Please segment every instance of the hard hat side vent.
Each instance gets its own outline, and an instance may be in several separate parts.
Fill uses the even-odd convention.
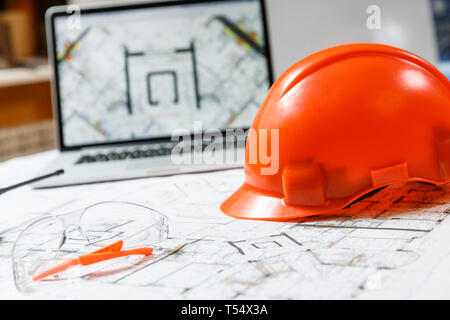
[[[444,138],[438,139],[436,144],[437,148],[437,155],[439,163],[440,174],[442,180],[446,180],[450,179],[450,136],[446,137],[448,138]]]
[[[373,187],[380,187],[388,185],[397,182],[401,181],[405,181],[409,178],[407,162],[401,164],[392,166],[380,169],[374,170],[370,172],[372,184]]]
[[[323,205],[327,202],[326,193],[326,180],[320,165],[310,162],[292,165],[289,165],[284,168],[282,179],[283,183],[284,199],[287,204],[299,206],[316,206]]]

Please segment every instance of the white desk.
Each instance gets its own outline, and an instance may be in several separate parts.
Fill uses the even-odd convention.
[[[58,298],[81,299],[97,298],[126,299],[177,299],[181,298],[200,299],[231,298],[246,299],[263,298],[278,299],[295,298],[450,298],[450,279],[448,272],[450,265],[450,204],[442,200],[443,192],[431,187],[414,185],[418,191],[407,193],[405,189],[389,189],[353,206],[348,212],[364,212],[366,216],[357,218],[340,217],[327,220],[307,221],[301,224],[240,221],[225,216],[218,209],[219,203],[241,184],[243,177],[241,170],[140,180],[37,191],[25,188],[0,196],[0,230],[20,223],[23,219],[38,216],[46,211],[63,212],[102,200],[122,200],[138,202],[155,207],[170,217],[170,248],[185,244],[184,249],[155,263],[146,265],[135,272],[124,271],[123,274],[91,280],[80,280],[76,286],[59,286],[48,292],[25,294],[18,293],[14,288],[9,255],[16,232],[2,233],[4,242],[0,243],[0,299]],[[0,164],[0,180],[2,186],[31,177],[50,159],[55,156],[55,151]],[[393,208],[410,208],[396,213]]]

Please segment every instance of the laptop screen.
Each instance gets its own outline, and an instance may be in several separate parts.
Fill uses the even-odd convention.
[[[56,15],[53,19],[54,45],[57,93],[61,136],[63,148],[170,137],[177,129],[192,131],[200,123],[203,130],[213,129],[244,128],[249,127],[271,84],[270,65],[266,43],[266,34],[263,8],[260,0],[234,1],[222,1],[178,3],[132,7],[123,7],[82,11],[78,21],[70,14]]]

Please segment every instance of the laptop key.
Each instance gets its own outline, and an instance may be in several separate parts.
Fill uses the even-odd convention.
[[[146,156],[145,152],[141,150],[137,150],[131,153],[131,157],[132,159],[136,159],[145,158]]]
[[[109,161],[109,159],[107,155],[103,154],[98,154],[94,156],[96,157],[95,158],[96,162],[105,162]]]
[[[147,158],[149,158],[154,157],[158,155],[156,150],[154,149],[149,149],[144,151],[146,159]]]
[[[78,164],[92,163],[96,162],[96,161],[95,157],[89,156],[83,156],[75,163]]]
[[[131,153],[126,151],[125,152],[121,152],[119,155],[120,159],[123,160],[131,158]]]
[[[161,149],[157,149],[157,155],[162,156],[170,155],[172,151],[172,149],[166,148],[159,148]]]
[[[113,161],[122,160],[120,154],[119,154],[115,152],[112,152],[107,155],[107,156],[109,160]]]

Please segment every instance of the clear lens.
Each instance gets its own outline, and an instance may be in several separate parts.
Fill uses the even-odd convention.
[[[61,221],[55,217],[47,217],[33,223],[24,230],[19,236],[14,245],[12,253],[12,257],[14,276],[16,286],[20,291],[24,291],[26,287],[30,284],[33,276],[49,267],[47,261],[58,258],[61,255],[65,255],[60,250],[64,242],[64,227]]]
[[[60,247],[63,243],[64,237],[64,227],[61,221],[55,217],[46,217],[35,222],[28,226],[25,230],[21,232],[13,248],[13,258],[19,258],[25,260],[32,260],[37,258],[48,259],[55,258],[58,256]]]
[[[82,271],[80,267],[66,269],[67,271],[52,275],[40,281],[34,281],[34,277],[39,274],[64,263],[69,260],[61,258],[59,259],[48,259],[24,260],[20,258],[13,260],[13,265],[14,279],[17,290],[23,292],[34,292],[36,289],[53,288],[58,285],[64,284],[73,286],[78,283],[82,276],[81,271]]]
[[[151,246],[167,239],[168,229],[166,217],[153,209],[135,204],[114,202],[107,202],[94,205],[85,209],[81,217],[80,224],[82,230],[91,245],[98,247],[103,247],[119,240],[124,240],[124,245],[128,248],[140,246]]]
[[[135,204],[119,202],[106,202],[93,205],[83,210],[61,216],[44,218],[33,223],[20,234],[13,248],[12,258],[15,283],[18,291],[27,291],[37,288],[48,287],[63,283],[67,286],[68,282],[63,280],[72,280],[77,283],[84,277],[89,278],[95,278],[103,276],[111,276],[132,268],[143,261],[143,257],[137,256],[120,258],[113,261],[108,261],[90,266],[78,267],[71,267],[64,271],[35,282],[33,278],[43,272],[60,265],[81,255],[90,253],[101,248],[112,244],[120,240],[124,241],[124,249],[129,249],[141,247],[151,247],[167,239],[168,233],[168,220],[164,215],[150,208]]]

